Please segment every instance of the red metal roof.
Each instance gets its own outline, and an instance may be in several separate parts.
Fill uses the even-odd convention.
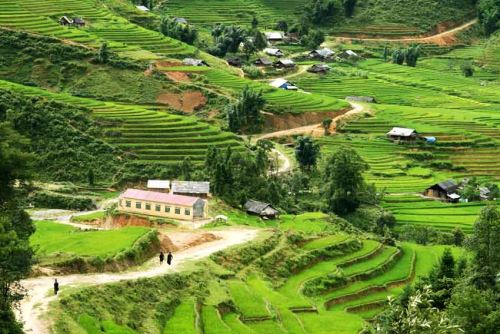
[[[120,198],[126,198],[146,201],[157,202],[176,205],[190,206],[200,199],[195,197],[180,195],[149,191],[140,190],[136,189],[128,189],[120,195]]]

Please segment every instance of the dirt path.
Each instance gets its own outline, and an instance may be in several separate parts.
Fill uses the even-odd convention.
[[[449,30],[429,36],[406,37],[402,38],[366,38],[344,37],[333,37],[337,40],[342,41],[350,41],[354,40],[361,41],[367,41],[390,42],[419,42],[434,43],[439,45],[448,44],[449,38],[454,36],[455,34],[459,32],[467,29],[479,21],[475,19]]]
[[[274,138],[294,136],[299,135],[306,135],[315,137],[319,137],[324,135],[324,129],[321,123],[319,123],[285,130],[264,134],[256,139],[270,139]],[[363,104],[351,101],[348,102],[351,104],[352,109],[343,114],[336,117],[332,119],[332,125],[330,130],[330,134],[335,133],[335,125],[341,120],[366,111],[370,109]]]
[[[133,280],[143,278],[150,278],[180,271],[185,264],[192,261],[201,259],[226,248],[247,242],[255,238],[259,231],[252,229],[229,229],[227,230],[216,231],[210,232],[221,238],[221,239],[202,244],[191,248],[174,253],[174,260],[171,266],[166,265],[160,266],[157,262],[156,258],[150,260],[143,266],[127,272],[117,273],[80,274],[57,277],[60,284],[62,293],[69,288],[103,284],[127,280]],[[51,302],[58,298],[52,295],[52,291],[53,277],[38,277],[21,281],[22,286],[28,291],[28,296],[21,301],[18,317],[24,324],[24,329],[26,333],[38,334],[47,334],[51,333],[50,327],[51,327],[50,319],[46,319],[46,313]]]

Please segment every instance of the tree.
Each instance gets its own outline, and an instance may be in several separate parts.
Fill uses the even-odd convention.
[[[376,320],[374,325],[375,333],[380,334],[419,333],[417,334],[450,334],[461,333],[459,326],[454,323],[445,312],[439,310],[432,306],[432,291],[430,286],[425,286],[421,289],[416,291],[408,299],[407,305],[403,305],[391,297],[388,300],[388,305],[384,312]]]
[[[243,47],[243,51],[245,54],[247,58],[247,60],[249,60],[251,55],[255,53],[257,50],[257,49],[253,41],[249,39],[248,39],[244,42]]]
[[[17,323],[11,308],[13,303],[17,302],[23,298],[23,288],[17,283],[30,273],[33,256],[33,252],[29,243],[29,237],[34,231],[34,227],[28,215],[20,207],[18,199],[19,192],[31,174],[31,162],[34,157],[23,152],[28,141],[10,127],[9,123],[0,123],[0,292],[0,332],[5,333],[22,334],[21,325]],[[15,182],[19,185],[14,188]]]
[[[312,138],[307,136],[303,137],[302,136],[297,138],[296,142],[295,153],[296,160],[299,162],[300,167],[304,170],[310,170],[316,166],[317,160],[319,156],[320,150],[319,146]]]
[[[354,15],[354,11],[356,4],[356,0],[343,0],[342,2],[344,9],[346,17],[352,17],[353,13]]]
[[[403,65],[404,63],[405,58],[405,54],[403,50],[399,49],[397,49],[393,51],[392,56],[392,61],[394,64]]]
[[[103,43],[99,49],[97,58],[98,62],[104,64],[108,62],[109,60],[110,55],[107,43]]]
[[[420,46],[418,45],[413,45],[409,47],[408,47],[404,53],[405,59],[407,65],[412,67],[416,67],[418,59],[420,55]]]
[[[162,17],[160,21],[160,25],[159,29],[162,34],[169,37],[180,40],[186,43],[190,44],[194,44],[198,37],[197,29],[190,25],[177,22],[176,18],[166,17]]]
[[[324,175],[324,182],[326,185],[326,199],[329,210],[339,215],[344,215],[354,211],[359,205],[361,200],[362,192],[365,187],[365,183],[363,177],[363,172],[368,171],[368,166],[358,154],[351,147],[342,146],[330,157],[325,168]]]
[[[231,131],[235,132],[239,132],[243,131],[248,132],[255,132],[259,131],[262,124],[262,117],[260,113],[266,102],[261,91],[254,91],[247,85],[243,90],[237,102],[232,104],[227,107],[228,125]]]
[[[454,244],[457,246],[462,246],[465,239],[465,234],[460,227],[456,227],[453,231]]]
[[[500,270],[500,241],[500,213],[495,205],[488,205],[487,207],[483,208],[478,219],[475,224],[471,241],[471,247],[475,253],[475,260],[474,262],[477,268],[480,269],[477,284],[480,286],[487,286],[495,283],[495,276]]]
[[[478,7],[478,18],[481,25],[485,34],[489,35],[493,33],[500,28],[500,0],[479,0]]]
[[[446,248],[443,253],[439,262],[439,264],[437,274],[437,278],[454,278],[455,270],[455,261],[452,253],[450,248]]]
[[[91,169],[89,169],[87,173],[87,177],[88,185],[90,186],[94,186],[95,182],[95,178],[94,171]]]
[[[301,38],[301,44],[309,49],[317,49],[325,40],[325,36],[323,32],[319,30],[312,30],[306,35]]]
[[[257,30],[256,30],[254,35],[253,42],[254,45],[256,49],[260,51],[267,47],[267,41],[265,35],[261,32]]]
[[[258,19],[254,16],[253,16],[251,24],[253,30],[255,30],[257,27],[259,23]]]
[[[384,61],[387,61],[389,54],[389,50],[388,46],[384,46],[383,57]]]
[[[328,22],[339,10],[337,1],[331,0],[310,0],[305,7],[305,14],[310,21],[314,24],[324,24]]]
[[[329,130],[331,125],[333,121],[331,118],[325,118],[324,120],[323,118],[322,125],[324,129],[324,133],[326,137],[327,136],[330,134]]]
[[[188,156],[184,158],[181,165],[181,174],[184,180],[189,180],[192,178],[193,168],[192,162],[190,157]]]
[[[474,68],[472,62],[468,61],[466,62],[465,62],[460,65],[460,68],[462,72],[465,77],[472,77],[474,73]]]
[[[276,25],[276,29],[280,31],[282,31],[286,33],[288,32],[288,25],[287,21],[283,20],[279,20]]]

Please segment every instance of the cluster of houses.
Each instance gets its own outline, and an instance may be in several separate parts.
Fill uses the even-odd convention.
[[[59,24],[65,26],[79,27],[83,27],[87,24],[86,23],[84,19],[80,17],[76,17],[70,18],[67,16],[62,16],[59,20]]]
[[[179,220],[190,221],[203,220],[208,218],[208,200],[210,196],[210,182],[200,181],[182,181],[156,180],[149,180],[146,189],[127,189],[119,196],[118,211],[122,213],[149,216]],[[259,216],[264,219],[274,219],[279,216],[279,212],[269,204],[252,200],[248,200],[244,207],[247,213]]]
[[[459,193],[468,185],[469,181],[466,177],[459,183],[457,183],[453,180],[449,180],[435,184],[427,188],[423,193],[424,196],[432,198],[441,200],[452,203],[456,203],[460,201],[467,202],[467,199],[462,199],[462,197]],[[491,192],[490,188],[483,186],[477,186],[478,198],[480,200],[493,200],[495,196]]]

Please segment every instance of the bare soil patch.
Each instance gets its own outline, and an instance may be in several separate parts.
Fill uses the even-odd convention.
[[[166,71],[168,72],[163,72],[170,80],[178,82],[190,82],[190,78],[188,74],[189,73],[181,72],[174,72]]]
[[[168,105],[173,108],[184,112],[191,113],[200,108],[206,105],[207,100],[203,93],[198,91],[187,91],[180,93],[164,93],[158,96],[157,101],[159,103]]]

